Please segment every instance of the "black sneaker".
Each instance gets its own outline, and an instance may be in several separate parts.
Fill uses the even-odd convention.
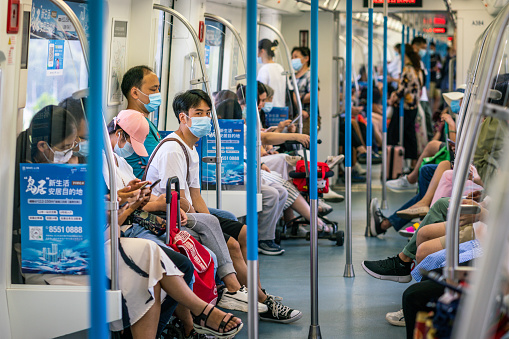
[[[382,213],[379,207],[378,200],[377,198],[373,198],[371,202],[370,208],[371,212],[370,229],[370,235],[373,237],[386,233],[386,230],[383,230],[381,226],[382,222],[386,219]]]
[[[272,322],[281,323],[291,323],[298,320],[302,317],[302,312],[295,310],[281,304],[282,298],[270,295],[266,293],[268,298],[263,303],[268,307],[268,311],[263,313],[259,314],[261,320]]]
[[[409,283],[412,279],[411,274],[410,276],[412,263],[407,263],[401,260],[397,254],[396,256],[392,257],[388,257],[387,259],[375,261],[363,261],[361,265],[366,272],[373,277],[378,279],[385,280],[389,280],[402,283]]]

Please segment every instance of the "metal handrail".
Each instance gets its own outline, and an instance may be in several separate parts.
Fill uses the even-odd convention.
[[[444,272],[447,278],[453,280],[455,271],[459,268],[459,256],[458,252],[459,246],[459,209],[462,195],[474,148],[476,144],[480,124],[483,116],[484,108],[488,98],[488,94],[491,86],[490,85],[498,54],[502,45],[501,43],[505,30],[501,28],[496,38],[490,61],[487,74],[485,78],[488,82],[482,88],[482,94],[480,99],[478,111],[472,114],[476,114],[474,123],[470,123],[465,133],[465,142],[459,162],[454,180],[454,184],[449,206],[446,225],[446,264]],[[509,15],[503,19],[501,27],[506,27],[509,22]]]
[[[110,214],[110,227],[111,249],[111,290],[119,290],[118,252],[118,241],[116,240],[119,236],[118,227],[118,207],[116,186],[117,188],[116,171],[114,161],[114,157],[112,149],[108,146],[110,143],[109,135],[107,131],[106,124],[103,114],[103,129],[104,149],[109,170],[110,200],[109,208]],[[50,0],[66,15],[67,15],[77,34],[80,42],[87,71],[90,73],[89,58],[89,47],[87,38],[84,30],[78,18],[72,9],[62,0]]]
[[[242,39],[240,33],[236,29],[230,22],[223,18],[219,16],[205,12],[204,17],[218,22],[222,24],[230,30],[238,43],[242,61],[244,65],[244,69],[247,70],[247,63],[245,51],[245,46]],[[262,128],[260,117],[261,116],[257,115],[257,141],[256,145],[257,159],[257,163],[261,165],[261,126]],[[261,194],[261,171],[257,171],[257,192]]]
[[[448,73],[449,78],[448,80],[449,86],[449,92],[451,92],[453,91],[454,81],[454,72],[452,72],[453,66],[456,61],[456,57],[452,57],[449,61],[449,75]]]
[[[204,60],[200,46],[199,38],[195,30],[186,18],[182,14],[171,8],[158,4],[154,4],[153,9],[159,10],[167,13],[178,19],[188,30],[191,33],[196,49],[202,74],[202,79],[207,93],[212,99],[212,93],[206,71]],[[212,119],[214,127],[214,131],[216,136],[216,208],[221,209],[221,192],[222,188],[221,183],[221,165],[222,161],[221,154],[221,135],[217,115],[214,102],[212,102]]]
[[[295,72],[292,66],[291,59],[292,61],[291,55],[285,40],[283,36],[280,31],[273,26],[269,24],[261,22],[256,23],[260,26],[263,26],[273,31],[278,37],[283,46],[289,67],[292,80],[292,82],[297,99],[298,108],[299,128],[299,133],[302,133],[303,124],[302,119],[302,104],[296,78]]]

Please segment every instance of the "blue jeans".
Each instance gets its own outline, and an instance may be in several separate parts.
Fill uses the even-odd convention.
[[[402,210],[406,209],[412,206],[423,198],[427,190],[436,169],[438,165],[434,164],[425,165],[420,169],[418,181],[418,192],[415,196],[402,206],[394,213],[390,216],[388,218],[395,230],[398,231],[406,225],[409,221],[401,218],[397,216],[396,212]]]
[[[210,214],[221,217],[227,219],[238,221],[237,217],[232,213],[228,211],[214,208],[208,208]]]

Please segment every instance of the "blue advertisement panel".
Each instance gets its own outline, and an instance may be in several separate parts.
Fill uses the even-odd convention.
[[[67,16],[54,4],[49,0],[32,0],[31,25],[30,30],[31,38],[36,38],[52,40],[78,40],[78,37],[72,24]],[[76,15],[80,21],[88,37],[88,5],[86,2],[66,1],[66,2]]]
[[[220,119],[219,122],[221,136],[222,172],[222,185],[244,185],[244,123],[242,119]],[[202,157],[215,157],[216,153],[215,134],[213,132],[202,139],[202,144],[197,150]],[[216,184],[216,164],[201,162],[202,184]]]
[[[64,46],[65,40],[48,40],[48,50],[47,71],[47,75],[50,76],[63,75],[64,55]]]
[[[86,274],[88,265],[88,241],[85,236],[86,213],[84,204],[85,196],[85,187],[86,165],[48,164],[20,164],[20,187],[22,272],[27,273],[42,273],[80,275]],[[97,231],[103,231],[100,226]]]
[[[282,121],[288,120],[289,114],[289,108],[287,107],[273,107],[270,112],[265,112],[267,124],[270,127],[276,126]]]

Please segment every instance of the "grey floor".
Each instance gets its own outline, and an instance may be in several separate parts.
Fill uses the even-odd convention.
[[[408,241],[391,229],[386,235],[379,238],[364,238],[364,230],[366,223],[366,200],[365,185],[354,185],[352,194],[353,244],[353,261],[355,274],[355,278],[343,278],[345,263],[345,248],[335,246],[334,242],[324,239],[319,239],[319,322],[323,338],[405,338],[405,328],[388,325],[385,319],[385,313],[400,310],[402,293],[410,285],[374,279],[364,272],[361,266],[363,260],[381,259],[397,254]],[[269,293],[283,297],[284,303],[303,312],[303,319],[289,325],[259,322],[259,338],[307,338],[310,324],[310,285],[309,242],[303,239],[282,241],[282,245],[286,251],[284,255],[277,257],[259,256],[262,283]],[[389,209],[383,213],[389,215],[409,198],[411,194],[394,193],[388,192]],[[345,203],[332,204],[334,211],[329,215],[330,219],[338,222],[340,229],[344,230],[345,220]],[[235,338],[248,338],[247,327]],[[375,188],[372,196],[381,198],[381,191]],[[244,322],[247,326],[247,314],[238,313]],[[336,190],[341,193],[341,189]]]

